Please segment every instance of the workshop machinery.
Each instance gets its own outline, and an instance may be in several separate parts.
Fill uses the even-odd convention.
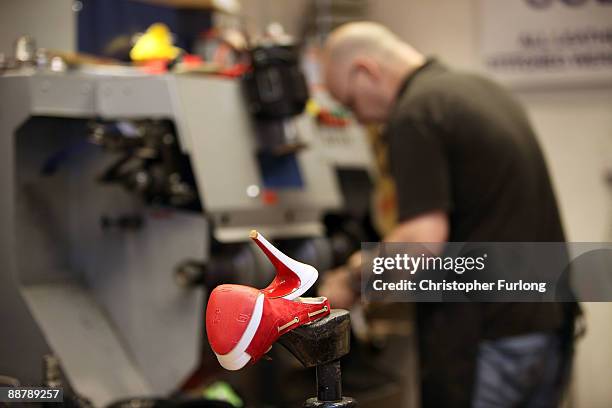
[[[3,190],[0,199],[0,317],[5,326],[0,344],[0,374],[10,374],[26,384],[40,384],[43,356],[56,355],[71,386],[99,407],[127,397],[166,395],[179,389],[209,351],[203,344],[203,310],[207,292],[217,284],[231,282],[263,287],[273,278],[273,271],[248,241],[248,233],[253,227],[263,232],[288,254],[323,271],[340,263],[365,237],[360,229],[367,212],[369,188],[374,174],[364,131],[350,120],[340,126],[324,126],[312,115],[297,109],[276,122],[264,121],[250,110],[239,80],[207,75],[146,75],[132,68],[94,67],[56,71],[25,65],[0,75],[0,177]],[[321,95],[318,103],[329,103]]]

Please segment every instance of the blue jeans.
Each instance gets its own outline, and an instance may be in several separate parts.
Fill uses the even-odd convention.
[[[540,333],[531,334],[484,341],[479,346],[477,361],[477,369],[472,404],[473,408],[499,408],[512,407],[547,408],[556,407],[560,404],[571,367],[571,357],[562,351],[560,336],[556,334]]]

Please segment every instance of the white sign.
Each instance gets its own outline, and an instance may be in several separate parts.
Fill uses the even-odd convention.
[[[495,77],[511,85],[520,86],[598,83],[612,85],[612,0],[480,0],[482,25],[481,34],[481,53],[486,70]]]

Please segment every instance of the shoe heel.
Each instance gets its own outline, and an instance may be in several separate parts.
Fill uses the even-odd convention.
[[[318,271],[310,265],[296,261],[279,250],[266,239],[262,234],[255,230],[250,231],[250,238],[255,242],[268,258],[274,266],[277,273],[273,281],[262,291],[267,297],[274,298],[282,297],[289,300],[292,300],[300,296],[308,290],[316,281],[318,277]]]

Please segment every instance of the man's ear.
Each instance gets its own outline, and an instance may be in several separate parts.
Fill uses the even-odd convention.
[[[376,80],[379,80],[381,76],[381,68],[378,62],[372,58],[367,56],[363,56],[355,58],[354,65],[357,70],[361,70],[367,73],[371,77]]]

